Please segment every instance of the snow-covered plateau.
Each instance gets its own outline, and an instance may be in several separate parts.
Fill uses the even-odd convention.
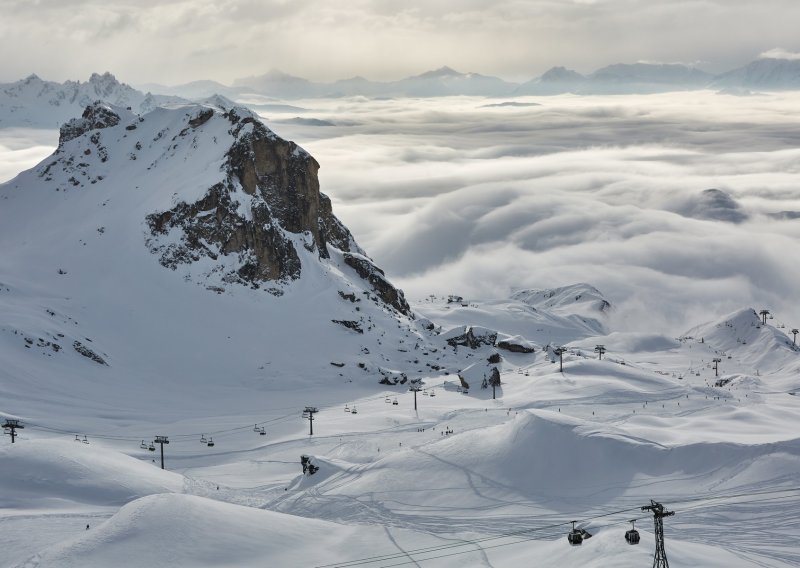
[[[373,219],[364,219],[369,247],[337,217],[339,200],[329,198],[317,175],[320,164],[304,148],[277,135],[253,112],[218,96],[201,103],[172,102],[146,109],[97,100],[59,128],[57,147],[20,161],[29,167],[0,186],[0,416],[14,434],[0,437],[0,567],[229,567],[468,566],[638,567],[652,564],[655,547],[653,500],[676,514],[663,518],[666,552],[672,567],[787,567],[800,565],[800,353],[792,304],[744,305],[709,316],[724,298],[674,332],[655,317],[649,330],[620,324],[631,308],[588,275],[553,286],[554,270],[541,271],[542,287],[527,286],[484,299],[466,279],[437,280],[432,293],[406,297],[382,259],[391,257]],[[749,212],[716,192],[694,200],[669,202],[669,222],[698,229],[747,223]],[[360,165],[354,160],[335,170],[332,185],[339,190]],[[588,535],[578,547],[566,541],[574,523]],[[309,135],[313,147],[331,150],[336,140]],[[642,539],[634,546],[623,538],[632,520]],[[774,219],[786,241],[796,232],[786,219]],[[407,251],[431,259],[448,235],[429,248]],[[281,124],[301,136],[320,126]],[[509,107],[502,113],[539,112],[538,107]],[[419,272],[405,271],[406,279],[420,289]],[[347,217],[357,217],[358,199],[352,200]],[[407,154],[409,166],[428,157]],[[436,118],[428,109],[413,120]],[[654,286],[647,301],[661,302]],[[370,257],[373,242],[383,252]]]

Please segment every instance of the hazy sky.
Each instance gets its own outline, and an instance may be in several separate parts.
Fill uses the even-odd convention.
[[[528,80],[554,65],[564,65],[586,73],[609,63],[645,61],[698,63],[709,71],[723,71],[743,64],[772,49],[800,52],[800,2],[793,0],[511,0],[164,0],[0,0],[0,81],[13,81],[34,72],[48,80],[86,79],[91,72],[110,71],[125,82],[174,84],[207,77],[224,82],[276,68],[320,81],[362,75],[372,79],[397,79],[447,64],[459,70],[498,75],[511,80]]]

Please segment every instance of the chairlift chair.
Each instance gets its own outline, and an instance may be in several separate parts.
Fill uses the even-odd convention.
[[[350,413],[351,411],[348,405],[346,404],[344,408],[344,412],[346,413]]]
[[[148,450],[152,452],[155,452],[155,448],[156,449],[153,442],[152,441],[148,447]]]
[[[213,438],[209,437],[207,444],[208,447],[214,447],[215,443],[213,442]]]
[[[201,444],[206,444],[207,442],[207,440],[203,433],[200,439]]]
[[[259,435],[264,436],[266,435],[266,431],[265,427],[261,426],[263,427],[260,428]]]
[[[254,424],[254,426],[253,431],[257,433],[259,432],[259,428],[257,424]]]
[[[625,539],[628,544],[633,545],[638,544],[640,540],[640,536],[638,532],[635,528],[635,520],[631,520],[631,529],[625,532]]]
[[[435,397],[436,395],[435,396],[435,392],[433,389],[430,394],[431,397]]]
[[[75,436],[75,440],[76,442],[80,442],[81,440],[79,439],[79,435],[76,434]]]
[[[86,435],[85,435],[83,440],[81,441],[85,444],[89,444],[89,442]]]
[[[143,439],[140,445],[140,448],[143,449],[147,449],[147,446]]]
[[[572,521],[572,529],[568,535],[568,541],[570,545],[581,545],[583,541],[583,535],[581,530],[575,528],[576,521]]]
[[[398,399],[396,398],[395,397],[392,403],[394,405],[399,405]]]
[[[422,393],[424,397],[425,396],[429,396],[429,393],[424,389]]]
[[[351,414],[356,414],[358,413],[357,410],[356,406],[355,405],[352,407]]]
[[[390,396],[389,398],[388,395],[385,399],[385,403],[390,404],[391,402]]]

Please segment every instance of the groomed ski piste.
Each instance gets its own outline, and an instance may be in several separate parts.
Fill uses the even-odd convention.
[[[259,412],[203,415],[199,406],[179,416],[153,392],[146,399],[159,423],[138,418],[110,419],[105,409],[85,407],[85,418],[70,425],[42,414],[27,417],[14,446],[3,436],[0,535],[4,552],[3,566],[393,566],[644,566],[653,561],[653,516],[640,510],[654,499],[677,513],[665,520],[666,548],[671,566],[795,566],[800,560],[799,500],[800,444],[796,437],[800,357],[790,335],[748,308],[675,337],[626,333],[586,337],[566,343],[562,373],[553,350],[538,344],[534,353],[505,355],[502,385],[498,389],[463,388],[457,378],[426,378],[414,411],[414,395],[404,386],[363,389],[308,387],[270,392]],[[476,303],[457,308],[437,298],[415,306],[428,317],[467,321],[506,317],[512,329],[519,301]],[[572,519],[593,536],[578,547],[566,543]],[[146,449],[156,435],[167,435],[164,472],[159,468],[160,454]],[[628,545],[622,536],[634,518],[642,539],[637,546]],[[300,455],[307,455],[319,469],[312,475],[301,475]],[[315,405],[312,437],[302,409]],[[599,343],[607,348],[602,361],[594,350]]]

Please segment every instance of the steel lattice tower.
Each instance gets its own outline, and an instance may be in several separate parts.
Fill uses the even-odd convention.
[[[663,517],[674,515],[674,511],[666,511],[662,504],[656,502],[651,499],[651,505],[641,507],[643,511],[652,511],[654,516],[655,537],[656,545],[653,564],[653,568],[669,568],[669,564],[667,559],[664,542],[663,521]]]

